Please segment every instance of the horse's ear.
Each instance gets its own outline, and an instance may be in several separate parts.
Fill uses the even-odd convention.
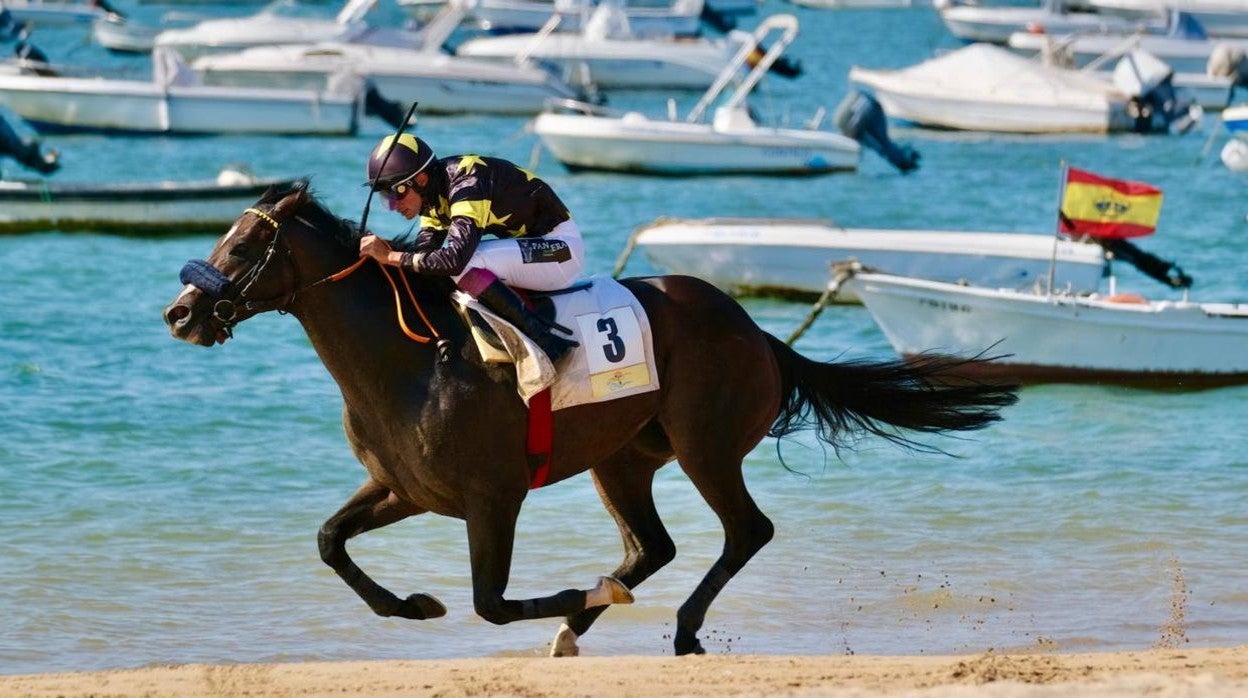
[[[306,180],[299,180],[293,189],[286,193],[276,205],[273,210],[274,217],[280,220],[285,220],[291,217],[302,207],[309,197],[308,190],[308,184]]]

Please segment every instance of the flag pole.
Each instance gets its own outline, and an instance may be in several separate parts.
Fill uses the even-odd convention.
[[[1054,291],[1058,245],[1060,237],[1062,212],[1061,208],[1064,196],[1068,167],[1067,161],[1063,158],[1060,162],[1059,185],[1057,191],[1057,213],[1055,231],[1047,281],[1047,297],[1052,298]]]

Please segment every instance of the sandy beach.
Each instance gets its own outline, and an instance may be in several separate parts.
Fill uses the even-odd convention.
[[[976,698],[983,696],[1183,696],[1248,696],[1248,646],[1229,648],[1157,649],[1135,652],[1080,654],[976,655],[932,657],[870,656],[759,656],[520,658],[490,658],[414,661],[159,666],[128,670],[0,677],[0,696],[301,696],[328,695],[376,696],[769,696],[950,696]]]

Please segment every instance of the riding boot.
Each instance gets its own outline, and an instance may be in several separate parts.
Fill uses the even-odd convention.
[[[554,334],[551,328],[526,306],[523,300],[500,280],[495,279],[475,297],[490,310],[514,325],[537,344],[547,355],[554,364],[573,348],[579,346],[578,342]]]

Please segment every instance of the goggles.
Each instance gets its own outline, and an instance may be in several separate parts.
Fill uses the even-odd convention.
[[[385,199],[393,201],[406,195],[407,192],[414,187],[412,180],[420,172],[417,172],[402,180],[393,184],[379,192]]]

